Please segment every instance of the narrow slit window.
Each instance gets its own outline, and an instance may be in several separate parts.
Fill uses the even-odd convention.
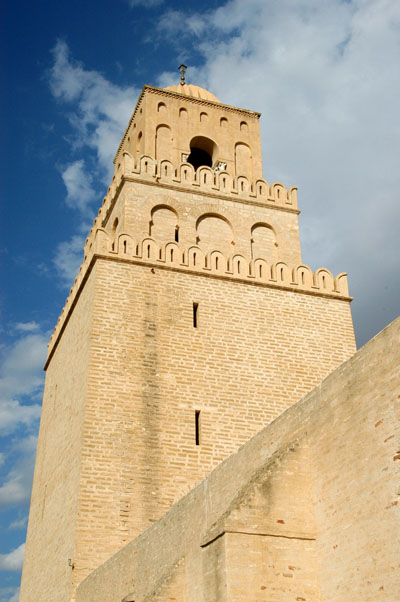
[[[193,303],[193,326],[194,328],[198,328],[198,303]]]
[[[179,242],[179,228],[180,227],[176,226],[175,231],[175,242]]]
[[[197,410],[195,412],[195,442],[196,446],[199,446],[200,444],[200,412],[201,411]]]

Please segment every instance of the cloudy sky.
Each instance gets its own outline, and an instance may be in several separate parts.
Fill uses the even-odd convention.
[[[114,154],[143,84],[163,86],[179,82],[177,68],[182,61],[188,65],[187,80],[209,89],[224,103],[260,111],[265,179],[299,187],[300,220],[303,258],[310,266],[348,272],[357,342],[360,347],[398,315],[400,303],[399,264],[400,197],[399,192],[400,4],[398,0],[207,0],[197,4],[158,0],[71,1],[62,3],[22,1],[8,5],[2,18],[0,75],[3,89],[0,104],[2,123],[2,234],[0,249],[5,286],[1,288],[2,339],[0,350],[0,602],[17,601],[43,380],[42,368],[47,341],[81,260],[83,241],[108,186]]]

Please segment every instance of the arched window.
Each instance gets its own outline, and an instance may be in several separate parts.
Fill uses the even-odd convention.
[[[192,164],[196,171],[199,167],[204,166],[212,167],[216,160],[218,149],[217,145],[210,139],[202,136],[195,136],[190,143],[190,153],[187,162]]]

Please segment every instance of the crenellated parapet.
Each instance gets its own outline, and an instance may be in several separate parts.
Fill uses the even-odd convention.
[[[170,161],[164,160],[158,162],[150,156],[142,156],[136,163],[131,155],[125,150],[122,162],[117,165],[116,173],[111,188],[118,188],[123,176],[141,177],[147,180],[154,179],[157,183],[183,186],[196,190],[201,190],[207,193],[211,191],[224,195],[234,195],[238,198],[248,198],[262,202],[266,202],[293,209],[297,209],[297,187],[286,188],[283,184],[277,182],[269,185],[267,181],[262,179],[251,181],[244,175],[234,177],[226,171],[222,170],[218,171],[206,166],[199,167],[197,172],[190,163],[180,163],[176,168]]]
[[[150,236],[136,240],[129,233],[123,233],[113,236],[101,228],[97,228],[90,236],[90,244],[87,243],[85,257],[50,339],[48,347],[49,358],[75,304],[81,288],[89,273],[94,261],[98,258],[128,262],[166,269],[180,270],[200,275],[228,279],[300,293],[317,295],[350,301],[346,273],[340,273],[335,278],[327,268],[320,268],[313,272],[309,266],[303,264],[289,265],[284,261],[271,262],[261,257],[249,259],[242,255],[234,253],[228,256],[216,248],[206,254],[197,244],[186,246],[174,241],[160,244]]]
[[[270,185],[266,180],[262,179],[251,181],[244,175],[234,177],[226,171],[218,171],[204,165],[196,170],[190,163],[181,163],[177,166],[166,160],[158,162],[152,157],[143,155],[135,162],[134,158],[128,152],[124,150],[121,162],[116,165],[115,173],[102,207],[102,215],[108,215],[113,206],[115,198],[119,191],[124,180],[143,181],[155,185],[183,190],[198,194],[211,195],[246,202],[250,202],[286,210],[298,212],[297,203],[297,187],[286,188],[283,184],[276,182]]]

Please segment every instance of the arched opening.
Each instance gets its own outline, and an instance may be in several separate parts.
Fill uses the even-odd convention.
[[[193,147],[189,156],[187,162],[194,166],[195,171],[202,166],[207,166],[212,167],[212,159],[209,154],[205,151],[199,148]]]
[[[246,144],[242,143],[237,143],[235,146],[235,162],[236,176],[244,175],[251,181],[253,180],[253,176],[252,172],[253,164],[252,155],[250,147]]]
[[[156,205],[151,212],[151,220],[149,224],[149,235],[153,238],[160,244],[173,241],[178,242],[179,236],[178,216],[174,209],[165,205]]]
[[[192,139],[190,143],[190,153],[187,162],[194,166],[195,171],[200,167],[205,166],[212,167],[217,155],[217,146],[211,139],[201,136],[197,136]]]
[[[164,124],[160,124],[162,125],[157,126],[156,133],[156,158],[158,161],[163,160],[171,160],[172,140],[172,135],[171,128]]]
[[[258,223],[253,226],[251,230],[251,253],[252,259],[263,258],[272,261],[277,261],[277,250],[276,235],[274,230],[269,224],[263,223]]]
[[[231,225],[223,216],[215,214],[205,214],[199,218],[196,225],[197,241],[196,241],[205,254],[210,253],[217,250],[223,254],[227,259],[232,252],[233,242],[233,233]]]

